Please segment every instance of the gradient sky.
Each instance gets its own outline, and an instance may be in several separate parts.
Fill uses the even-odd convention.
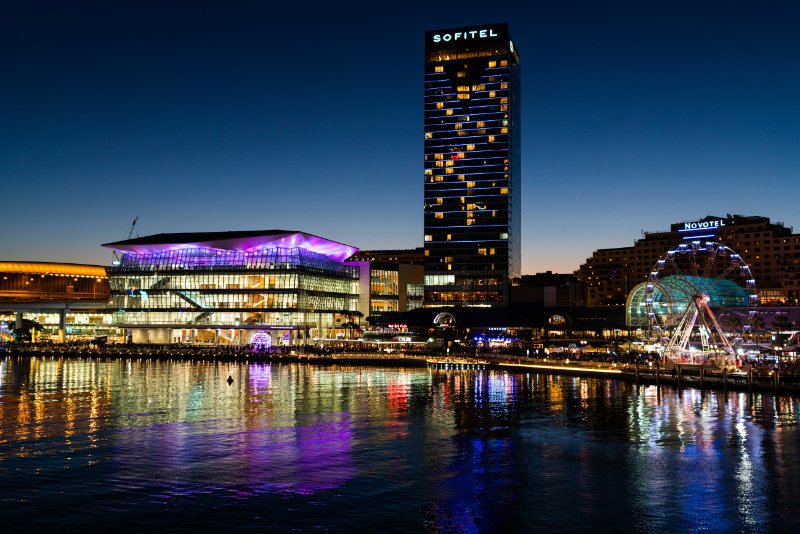
[[[0,173],[3,231],[0,235],[0,260],[61,261],[109,265],[113,254],[99,245],[124,239],[134,218],[139,217],[134,236],[168,232],[276,229],[299,230],[367,249],[422,246],[424,31],[507,21],[522,64],[522,239],[523,273],[574,271],[595,249],[629,246],[645,231],[668,230],[670,223],[724,214],[764,215],[800,230],[800,2],[672,1],[386,1],[294,2],[278,9],[261,1],[28,1],[4,2],[0,10]]]

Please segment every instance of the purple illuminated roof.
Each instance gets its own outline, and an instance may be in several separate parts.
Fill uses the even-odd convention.
[[[205,248],[241,252],[252,252],[275,248],[301,248],[322,254],[334,260],[341,262],[357,252],[357,248],[313,235],[297,231],[273,230],[264,230],[260,231],[241,231],[186,233],[163,233],[122,241],[104,244],[102,246],[125,252],[131,252],[139,254],[151,254],[171,250],[191,248]]]

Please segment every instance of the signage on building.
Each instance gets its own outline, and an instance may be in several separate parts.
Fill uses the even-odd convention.
[[[473,30],[469,30],[457,31],[449,33],[437,33],[432,36],[432,41],[435,43],[457,41],[461,40],[480,39],[495,37],[499,37],[495,29],[475,29]]]
[[[711,219],[713,220],[708,220],[682,223],[682,227],[677,231],[685,232],[689,231],[704,230],[713,230],[718,229],[725,226],[724,219]]]

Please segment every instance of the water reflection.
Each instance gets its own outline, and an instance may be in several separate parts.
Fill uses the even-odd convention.
[[[797,430],[797,398],[644,386],[609,380],[502,372],[307,366],[294,364],[232,363],[143,360],[7,358],[0,362],[0,489],[15,521],[32,516],[37,505],[61,506],[54,517],[72,514],[71,521],[98,524],[124,517],[135,523],[146,513],[156,523],[179,519],[207,526],[218,520],[213,510],[226,509],[226,521],[264,516],[264,510],[290,510],[279,516],[267,514],[274,528],[385,528],[390,517],[392,527],[448,531],[571,530],[606,524],[620,530],[772,531],[797,525],[795,506],[800,497]],[[99,499],[108,505],[79,515],[80,503]],[[53,494],[63,495],[63,502],[53,504]]]

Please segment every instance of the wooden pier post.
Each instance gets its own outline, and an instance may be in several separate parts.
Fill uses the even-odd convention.
[[[728,374],[727,366],[723,369],[722,376],[723,386],[723,390],[726,390],[727,386]]]

